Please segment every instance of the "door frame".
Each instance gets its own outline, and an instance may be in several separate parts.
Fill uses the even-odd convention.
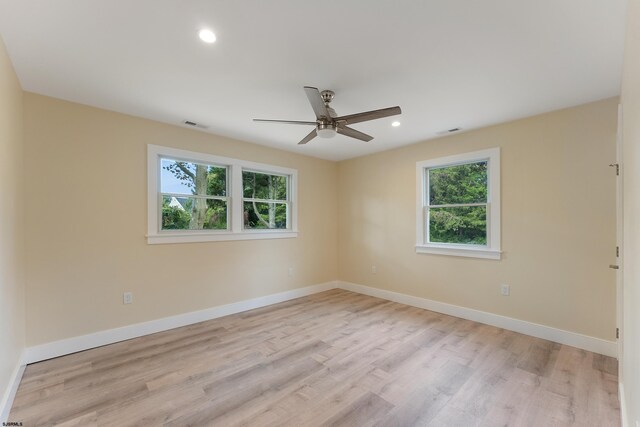
[[[623,106],[619,103],[618,110],[618,119],[616,141],[616,236],[617,253],[616,264],[618,266],[616,273],[616,326],[618,329],[618,335],[617,339],[618,349],[619,379],[622,377],[624,337],[624,313],[623,309],[624,303],[624,294],[623,277],[624,259],[623,240],[624,236],[623,231],[623,168],[622,160],[623,140]]]

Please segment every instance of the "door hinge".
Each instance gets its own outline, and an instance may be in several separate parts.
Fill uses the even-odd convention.
[[[619,328],[616,328],[616,338],[619,339]]]
[[[619,257],[619,246],[616,246],[616,257]]]
[[[616,169],[616,176],[619,176],[619,164],[617,163],[612,164],[608,165],[611,167],[615,167]]]

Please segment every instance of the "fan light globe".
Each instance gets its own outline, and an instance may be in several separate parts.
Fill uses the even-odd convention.
[[[323,121],[323,122],[319,123],[317,126],[316,132],[318,137],[325,138],[331,138],[335,136],[337,132],[337,126],[334,124],[329,122],[329,123]]]
[[[326,128],[325,128],[317,130],[317,135],[322,138],[331,138],[335,136],[336,134],[336,130],[330,127]]]

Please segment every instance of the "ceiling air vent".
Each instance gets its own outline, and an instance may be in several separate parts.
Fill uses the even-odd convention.
[[[185,120],[183,123],[186,125],[199,128],[202,129],[206,129],[209,127],[204,125],[196,123],[196,122],[188,120]]]
[[[435,133],[438,135],[445,135],[457,132],[463,129],[459,127],[457,127],[446,130]]]

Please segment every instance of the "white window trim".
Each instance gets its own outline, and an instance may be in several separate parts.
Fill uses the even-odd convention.
[[[297,210],[297,170],[293,169],[202,153],[149,144],[147,148],[148,198],[148,228],[146,237],[148,244],[178,243],[243,240],[289,238],[297,237],[298,233]],[[228,203],[228,215],[230,228],[226,230],[194,230],[190,231],[176,230],[160,230],[160,218],[161,212],[159,208],[160,180],[161,169],[159,164],[160,158],[164,157],[227,167]],[[287,229],[245,229],[243,215],[242,169],[271,174],[285,175],[289,176],[289,213]]]
[[[501,260],[500,215],[501,211],[500,204],[500,147],[422,161],[416,163],[416,253],[422,253]],[[432,243],[427,241],[425,226],[426,222],[426,172],[428,168],[450,166],[474,162],[484,161],[488,161],[488,170],[487,229],[487,245],[477,245]]]

